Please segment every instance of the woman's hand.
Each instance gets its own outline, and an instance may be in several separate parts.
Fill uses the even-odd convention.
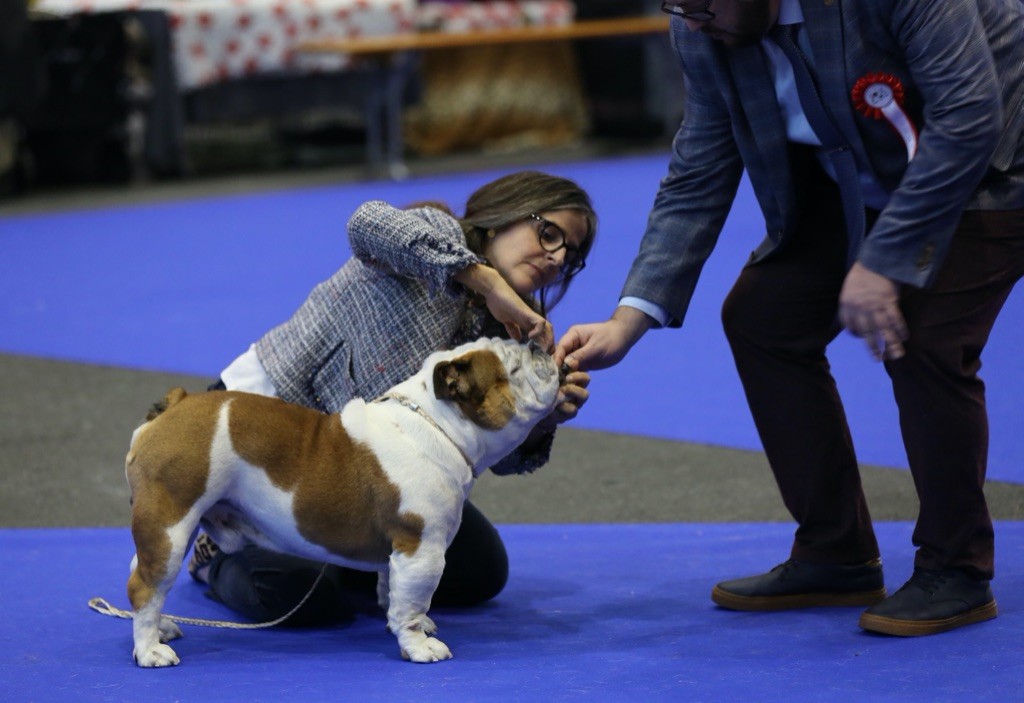
[[[542,433],[546,433],[554,430],[556,426],[575,418],[581,408],[589,398],[588,386],[592,377],[586,372],[578,370],[578,363],[574,361],[567,361],[570,370],[559,389],[558,401],[553,411],[537,425],[536,430]]]
[[[554,333],[551,324],[541,315],[527,305],[496,270],[480,264],[472,264],[455,276],[455,280],[481,295],[493,317],[503,324],[511,337],[518,341],[532,340],[545,350],[550,352],[554,344]]]
[[[554,353],[556,363],[569,363],[571,368],[583,368],[588,370],[608,368],[618,363],[655,322],[640,310],[626,306],[619,306],[607,322],[573,325],[559,341]]]

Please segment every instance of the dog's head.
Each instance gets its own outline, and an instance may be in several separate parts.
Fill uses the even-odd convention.
[[[464,418],[485,431],[480,433],[482,448],[490,461],[498,461],[522,442],[537,423],[551,412],[556,404],[560,382],[558,369],[552,357],[535,345],[494,338],[474,341],[447,352],[441,352],[430,357],[426,364],[431,370],[434,398],[454,404]]]
[[[450,359],[437,361],[433,367],[434,394],[437,399],[454,401],[467,418],[485,429],[500,430],[516,420],[530,428],[553,410],[558,391],[559,379],[558,370],[551,356],[535,345],[495,338],[478,340],[452,350]]]

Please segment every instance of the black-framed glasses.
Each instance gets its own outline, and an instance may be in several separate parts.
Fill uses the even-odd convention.
[[[713,0],[706,0],[700,7],[690,10],[685,9],[682,5],[669,2],[662,2],[661,9],[665,13],[689,20],[700,22],[707,22],[713,20],[717,15],[708,9]]]
[[[585,268],[586,262],[581,250],[568,244],[564,230],[556,224],[536,214],[531,213],[529,217],[538,223],[537,233],[540,245],[545,251],[553,253],[565,248],[564,260],[560,268],[562,275],[567,277],[576,275]]]

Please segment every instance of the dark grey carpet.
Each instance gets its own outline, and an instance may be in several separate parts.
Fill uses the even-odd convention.
[[[202,390],[210,379],[80,364],[0,354],[0,526],[117,526],[129,523],[128,493],[123,473],[123,459],[132,432],[150,406],[176,384],[192,391]],[[565,428],[560,430],[551,463],[531,476],[501,478],[485,473],[473,491],[473,500],[495,523],[788,521],[761,453]],[[863,466],[864,485],[875,519],[915,519],[918,505],[908,471]],[[1024,486],[992,482],[986,488],[994,518],[1024,519]]]

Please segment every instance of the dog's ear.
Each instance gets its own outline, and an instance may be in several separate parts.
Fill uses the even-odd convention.
[[[469,385],[466,378],[471,363],[467,358],[463,357],[450,361],[439,362],[435,367],[433,373],[434,391],[436,399],[459,401],[468,399]]]
[[[433,374],[435,398],[456,402],[466,417],[476,424],[489,429],[501,429],[515,416],[515,401],[503,366],[499,358],[492,352],[475,351],[450,361],[440,362],[435,366]]]

